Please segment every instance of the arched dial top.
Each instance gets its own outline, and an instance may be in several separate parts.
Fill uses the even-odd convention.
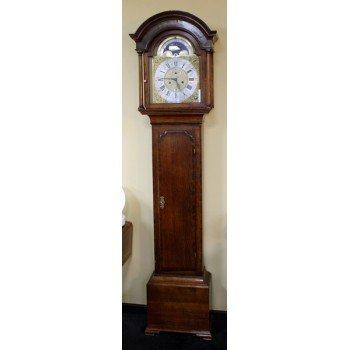
[[[179,35],[174,35],[167,37],[159,44],[156,55],[158,56],[173,57],[182,56],[186,56],[191,55],[195,52],[193,52],[193,47],[189,40]]]

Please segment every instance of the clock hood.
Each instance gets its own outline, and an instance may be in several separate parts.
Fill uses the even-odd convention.
[[[175,30],[180,30],[188,33],[195,37],[201,48],[206,51],[213,51],[213,45],[217,39],[217,32],[210,29],[206,24],[206,23],[196,16],[187,12],[171,10],[159,13],[151,17],[141,24],[134,34],[130,34],[130,36],[136,43],[136,51],[141,53],[149,50],[149,45],[156,38],[163,33]]]

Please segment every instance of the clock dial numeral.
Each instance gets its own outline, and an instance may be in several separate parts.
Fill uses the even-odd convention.
[[[186,88],[190,90],[192,90],[192,86],[191,85],[187,85],[187,87]]]

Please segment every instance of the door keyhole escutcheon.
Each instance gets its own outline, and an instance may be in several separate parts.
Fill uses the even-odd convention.
[[[164,196],[160,196],[160,208],[163,209],[164,209],[165,205],[165,197]]]

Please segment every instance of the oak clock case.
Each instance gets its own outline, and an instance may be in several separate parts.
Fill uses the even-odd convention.
[[[217,38],[216,31],[212,31],[205,22],[190,13],[179,11],[167,11],[155,15],[146,20],[131,37],[136,43],[136,49],[139,59],[139,111],[149,116],[152,127],[153,189],[155,269],[147,285],[147,319],[146,334],[153,334],[163,331],[193,333],[205,339],[211,339],[210,322],[210,304],[211,274],[203,267],[202,246],[202,168],[201,155],[202,143],[201,132],[203,116],[213,108],[213,46]]]

